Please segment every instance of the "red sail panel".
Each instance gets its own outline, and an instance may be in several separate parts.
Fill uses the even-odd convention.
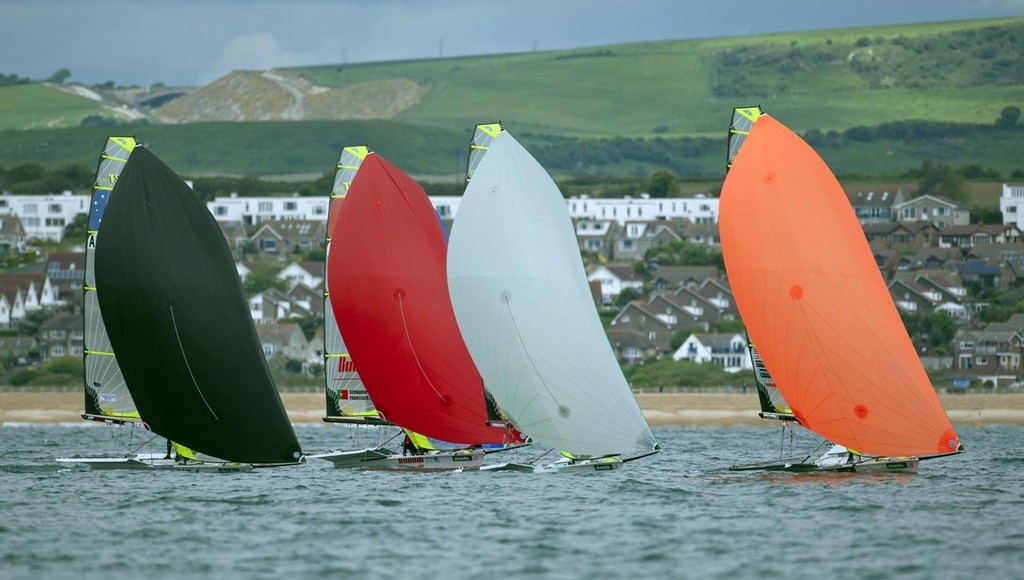
[[[763,115],[755,124],[725,180],[720,201],[720,235],[728,279],[743,320],[773,379],[803,425],[830,440],[867,455],[923,455],[956,451],[960,443],[923,368],[876,265],[863,232],[842,189],[825,163],[804,141],[773,118]]]
[[[488,426],[482,380],[463,341],[449,299],[446,271],[446,243],[437,215],[422,188],[405,173],[376,154],[369,154],[364,160],[345,199],[344,208],[335,218],[331,231],[332,244],[328,260],[328,279],[331,307],[369,395],[378,411],[389,421],[429,437],[455,443],[499,443],[505,440],[505,430]]]

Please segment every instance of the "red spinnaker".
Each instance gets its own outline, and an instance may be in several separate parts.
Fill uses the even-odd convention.
[[[445,238],[436,213],[422,188],[405,173],[373,152],[367,156],[360,167],[338,215],[332,217],[328,278],[331,307],[368,393],[378,411],[389,421],[427,436],[449,442],[468,444],[505,442],[506,430],[488,426],[482,379],[465,346],[452,309],[447,286]]]

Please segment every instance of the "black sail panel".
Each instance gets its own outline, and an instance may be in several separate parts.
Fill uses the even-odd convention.
[[[200,452],[227,460],[254,463],[296,462],[302,454],[264,357],[226,240],[207,208],[171,169],[145,148],[137,147],[122,171],[104,215],[103,234],[95,251],[98,298],[109,337],[141,417],[157,433]]]

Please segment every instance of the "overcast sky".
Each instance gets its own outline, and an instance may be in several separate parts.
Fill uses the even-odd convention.
[[[71,80],[88,84],[113,81],[119,85],[203,85],[233,70],[423,58],[561,49],[650,40],[680,39],[872,25],[910,23],[1024,15],[1023,0],[511,0],[111,0],[0,0],[0,73],[44,80],[61,67],[71,69]]]

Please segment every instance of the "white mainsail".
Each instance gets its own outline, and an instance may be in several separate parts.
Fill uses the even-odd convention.
[[[657,449],[657,443],[626,382],[598,318],[564,198],[544,168],[504,129],[498,134],[473,175],[462,200],[450,237],[447,264],[450,295],[461,332],[488,389],[512,422],[540,444],[577,455],[636,454]]]

